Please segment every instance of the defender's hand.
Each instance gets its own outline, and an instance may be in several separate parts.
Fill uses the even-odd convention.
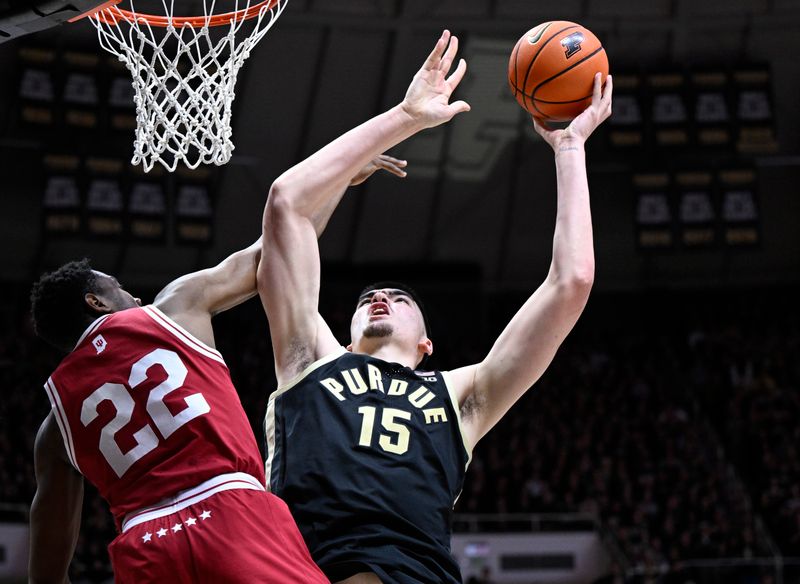
[[[533,118],[535,130],[557,152],[562,143],[583,144],[598,126],[610,116],[612,109],[613,80],[611,74],[606,77],[605,88],[602,88],[601,73],[596,73],[594,80],[593,94],[591,105],[573,120],[568,127],[562,130],[552,130],[538,118]]]
[[[402,169],[407,166],[407,161],[394,158],[385,154],[381,154],[374,158],[361,169],[358,174],[351,179],[350,186],[355,186],[360,184],[367,180],[370,176],[378,170],[383,170],[402,178],[406,176],[406,171]]]
[[[455,71],[447,77],[458,49],[458,39],[445,30],[421,68],[414,77],[401,104],[402,109],[416,121],[428,128],[447,122],[459,113],[469,111],[470,107],[465,101],[449,102],[451,96],[463,77],[466,70],[466,61],[461,58]]]

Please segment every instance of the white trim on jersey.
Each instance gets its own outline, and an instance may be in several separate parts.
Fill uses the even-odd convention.
[[[83,333],[79,338],[73,349],[77,348],[83,341],[86,337],[93,333],[111,314],[106,314],[99,317],[92,322]]]
[[[307,367],[297,376],[289,382],[272,393],[268,401],[268,406],[264,424],[265,439],[267,448],[265,465],[266,481],[267,489],[270,489],[272,461],[274,457],[275,447],[275,398],[291,389],[299,383],[312,372],[321,366],[334,360],[348,352],[344,347],[339,347],[336,351],[321,358],[311,364]]]
[[[216,476],[190,489],[185,490],[154,505],[127,514],[122,523],[122,533],[135,526],[148,521],[172,514],[222,491],[240,489],[266,491],[264,485],[251,475],[241,472],[236,472]]]
[[[59,394],[52,378],[49,377],[44,387],[50,401],[53,412],[58,426],[61,432],[65,447],[66,452],[70,462],[78,472],[81,472],[76,459],[75,450],[69,425]]]
[[[205,356],[226,365],[224,360],[221,354],[198,339],[161,311],[155,305],[149,305],[142,308],[153,320],[188,346]]]

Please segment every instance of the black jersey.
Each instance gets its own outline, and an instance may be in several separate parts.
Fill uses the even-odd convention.
[[[360,572],[374,571],[385,584],[436,583],[461,583],[460,570],[450,551],[452,509],[462,485],[470,454],[462,433],[458,407],[446,372],[416,372],[406,367],[361,354],[353,354],[343,350],[313,363],[295,380],[270,396],[265,426],[267,441],[266,480],[272,491],[287,502],[315,561],[333,582]]]

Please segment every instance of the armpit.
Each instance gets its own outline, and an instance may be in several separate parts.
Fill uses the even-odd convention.
[[[315,356],[312,347],[305,343],[297,339],[293,339],[288,346],[286,353],[286,361],[285,370],[291,372],[292,377],[302,372],[315,361]]]
[[[460,411],[462,422],[467,420],[473,416],[485,407],[487,401],[486,396],[477,392],[474,392],[468,396],[461,406]]]

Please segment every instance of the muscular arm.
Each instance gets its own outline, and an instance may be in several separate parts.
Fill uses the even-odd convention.
[[[262,251],[262,243],[260,238],[254,244],[231,255],[214,267],[185,275],[167,285],[157,296],[154,303],[157,307],[196,337],[211,347],[215,347],[211,317],[236,306],[256,295],[256,272]],[[370,161],[352,178],[351,184],[360,184],[379,169],[401,176],[405,174],[402,168],[406,162],[381,154]],[[334,208],[346,190],[346,184],[333,198],[328,208],[322,208],[310,219],[317,236],[322,232]]]
[[[449,103],[449,98],[465,73],[466,63],[462,60],[453,74],[446,79],[457,50],[457,41],[454,37],[448,48],[449,33],[445,32],[412,82],[401,104],[353,129],[279,177],[272,186],[264,215],[263,257],[258,274],[259,290],[269,321],[279,383],[285,383],[302,371],[309,363],[335,349],[339,345],[318,313],[318,301],[320,282],[320,259],[313,219],[332,211],[332,204],[356,171],[373,157],[423,129],[444,123],[460,112],[467,111],[469,106],[463,102]]]
[[[214,315],[242,303],[256,294],[256,269],[261,253],[261,238],[248,247],[232,254],[216,266],[180,277],[166,286],[156,297],[154,303],[157,307],[196,337],[211,347],[215,347],[211,318]]]
[[[521,308],[505,328],[482,363],[453,371],[455,389],[462,407],[465,429],[468,438],[473,445],[490,430],[527,389],[537,381],[552,361],[558,348],[572,328],[585,307],[594,278],[594,260],[589,192],[585,161],[584,142],[595,128],[610,115],[612,90],[610,78],[601,98],[599,78],[597,78],[592,106],[572,122],[566,131],[550,131],[537,124],[537,130],[554,149],[557,175],[557,214],[551,266],[546,279]]]
[[[37,435],[34,452],[37,488],[30,511],[30,537],[29,580],[31,584],[49,583],[58,584],[68,582],[68,568],[75,549],[79,532],[83,494],[83,480],[81,475],[72,467],[67,458],[62,439],[51,412],[44,421]]]

